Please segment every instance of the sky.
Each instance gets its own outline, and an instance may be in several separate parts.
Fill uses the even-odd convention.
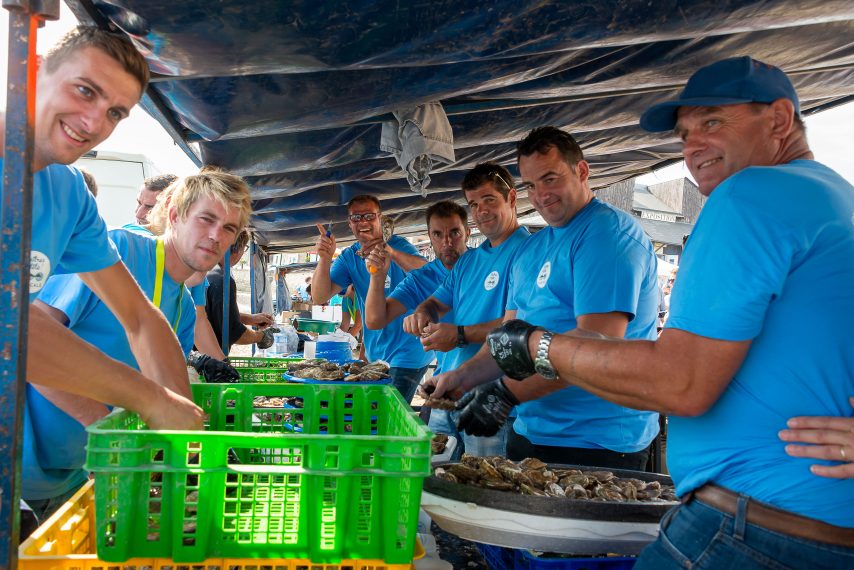
[[[194,164],[174,142],[160,125],[137,105],[132,110],[129,117],[120,123],[110,137],[95,150],[142,154],[146,155],[161,173],[171,173],[181,176],[192,174],[197,170]],[[854,102],[843,106],[808,117],[806,121],[809,142],[817,160],[834,169],[854,184]],[[60,3],[61,15],[59,21],[49,22],[39,30],[37,52],[42,53],[78,22],[64,3]],[[652,184],[686,176],[690,176],[683,162],[638,178],[639,183]],[[0,58],[0,77],[5,85],[7,61],[8,29],[8,12],[0,8],[0,46],[4,46]],[[4,88],[0,92],[0,108],[5,109],[6,92]]]

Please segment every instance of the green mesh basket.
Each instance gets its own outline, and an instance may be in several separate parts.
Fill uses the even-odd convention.
[[[412,560],[423,479],[430,474],[430,432],[394,389],[387,386],[336,386],[285,384],[192,385],[195,400],[210,417],[205,432],[151,431],[131,412],[119,410],[90,426],[86,467],[95,474],[97,551],[100,559],[117,563],[133,557],[159,557],[181,562],[199,562],[212,557],[245,558],[304,558],[323,564],[348,559],[381,559],[390,564],[403,564]]]
[[[302,361],[303,357],[280,357],[276,358],[268,357],[235,357],[228,358],[230,364],[235,368],[239,370],[243,368],[258,368],[281,369],[286,370],[288,363]]]

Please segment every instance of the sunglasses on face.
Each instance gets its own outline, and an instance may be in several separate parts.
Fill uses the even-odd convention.
[[[374,221],[379,214],[374,212],[359,214],[351,214],[347,216],[349,220],[354,223],[358,223],[363,220],[369,222]]]

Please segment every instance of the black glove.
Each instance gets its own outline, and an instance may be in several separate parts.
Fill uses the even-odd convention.
[[[274,344],[274,333],[269,329],[263,330],[263,336],[261,340],[256,343],[257,347],[261,349],[266,349],[270,347]]]
[[[473,390],[466,393],[456,404],[456,409],[461,411],[457,426],[459,431],[464,431],[470,435],[482,437],[495,435],[505,423],[512,408],[519,403],[518,399],[508,390],[501,379],[482,385]]]
[[[215,359],[208,355],[203,354],[194,351],[190,353],[188,360],[188,364],[194,368],[198,373],[203,375],[207,383],[234,383],[240,381],[240,375],[231,365],[226,362]]]
[[[515,319],[506,322],[489,333],[486,340],[491,354],[499,366],[507,376],[516,380],[522,380],[535,374],[534,363],[528,349],[528,339],[535,330],[545,330],[540,327],[536,327],[522,320]]]

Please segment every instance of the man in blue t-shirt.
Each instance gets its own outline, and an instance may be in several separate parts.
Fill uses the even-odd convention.
[[[426,222],[429,238],[436,258],[422,267],[408,273],[402,282],[387,296],[383,285],[392,259],[387,247],[376,247],[366,259],[366,265],[378,268],[371,276],[365,303],[365,323],[368,329],[380,330],[399,317],[413,310],[439,287],[461,257],[468,249],[466,244],[471,232],[467,225],[468,219],[466,210],[460,205],[446,199],[431,205],[426,212]],[[437,356],[436,374],[441,372],[445,358],[450,353],[441,351]],[[452,312],[445,315],[442,322],[454,323]]]
[[[406,278],[387,296],[384,289],[384,279],[390,263],[390,257],[385,248],[375,248],[367,258],[367,265],[379,268],[372,274],[366,302],[366,326],[370,329],[381,329],[393,320],[413,310],[436,291],[461,257],[468,250],[467,241],[471,232],[468,226],[468,216],[466,210],[458,204],[449,200],[444,200],[431,205],[426,212],[428,235],[436,258],[422,267],[407,274]],[[442,373],[445,361],[461,348],[453,344],[451,349],[435,349],[437,363],[434,374]],[[451,429],[437,425],[437,421],[446,413],[441,410],[433,410],[430,417],[431,430],[443,433],[452,433]],[[441,319],[441,323],[455,323],[452,310]]]
[[[207,316],[206,307],[207,292],[209,285],[205,272],[199,272],[184,281],[194,302],[195,313],[194,344],[199,353],[192,353],[189,362],[208,382],[237,382],[240,378],[239,373],[228,364],[217,337]],[[168,212],[171,195],[175,188],[172,184],[178,180],[177,176],[169,174],[146,178],[137,197],[137,206],[135,214],[138,223],[125,224],[122,228],[147,235],[162,235],[165,231],[168,220]]]
[[[404,329],[411,334],[422,337],[424,348],[448,352],[442,368],[443,373],[454,371],[478,352],[488,332],[501,322],[508,299],[510,268],[517,253],[530,235],[527,229],[519,226],[516,213],[516,191],[512,175],[502,166],[492,161],[478,165],[466,174],[462,183],[463,193],[480,231],[487,239],[477,248],[464,255],[438,289],[417,307],[412,316],[405,320]],[[506,429],[489,434],[468,434],[462,437],[467,452],[474,455],[504,455],[506,448]],[[430,427],[438,432],[461,436],[456,427],[456,413],[437,410],[431,413]],[[454,314],[452,321],[447,316],[452,310]]]
[[[225,173],[211,172],[185,178],[174,191],[170,203],[169,223],[161,238],[124,229],[112,229],[109,234],[121,257],[143,292],[159,309],[176,334],[185,357],[192,347],[195,316],[193,301],[183,282],[196,272],[206,271],[215,266],[247,222],[251,209],[248,186],[238,177]],[[38,515],[47,516],[87,480],[87,474],[82,470],[86,437],[84,427],[109,412],[103,404],[64,392],[29,384],[25,417],[22,495]],[[138,370],[140,365],[122,326],[109,307],[76,275],[55,275],[48,280],[34,303],[76,335],[108,356]]]
[[[551,126],[534,129],[518,146],[519,167],[530,202],[549,225],[529,238],[518,251],[510,273],[509,297],[503,320],[522,318],[555,330],[566,331],[579,327],[620,338],[655,339],[658,304],[657,261],[650,242],[637,222],[629,214],[594,199],[588,183],[589,167],[577,142],[567,133]],[[508,435],[507,456],[517,461],[532,456],[551,463],[575,464],[641,470],[647,465],[649,445],[658,432],[658,417],[656,413],[641,412],[613,404],[580,388],[566,388],[545,377],[533,376],[520,383],[500,378],[501,372],[486,348],[456,372],[437,379],[444,391],[466,378],[467,387],[488,382],[467,395],[459,404],[462,409],[459,428],[476,435],[488,435],[498,429],[507,418],[506,411],[516,405],[517,417]]]
[[[52,274],[80,273],[89,286],[111,306],[142,356],[142,373],[106,358],[31,304],[29,308],[27,380],[139,411],[151,426],[161,428],[201,428],[201,410],[184,397],[190,395],[185,366],[178,343],[164,318],[141,293],[107,237],[107,229],[79,171],[68,165],[106,139],[139,99],[149,78],[147,63],[126,38],[91,27],[79,27],[67,34],[45,57],[37,73],[33,168],[34,172],[30,293],[32,301]],[[0,133],[4,132],[5,118],[0,114]]]
[[[668,464],[682,502],[663,522],[659,539],[644,551],[635,569],[685,568],[691,566],[739,568],[854,568],[854,479],[829,469],[811,471],[812,459],[788,456],[778,436],[791,416],[838,417],[850,425],[854,414],[848,398],[854,393],[854,345],[850,330],[854,309],[854,187],[835,172],[814,161],[799,114],[799,101],[792,83],[780,69],[744,56],[718,61],[695,72],[677,100],[652,106],[641,117],[641,127],[651,131],[673,131],[683,140],[683,156],[703,195],[710,196],[687,243],[673,291],[668,321],[658,341],[635,342],[548,334],[518,321],[506,324],[489,342],[503,369],[519,377],[532,368],[556,371],[559,383],[581,387],[622,405],[669,413]],[[823,438],[808,440],[822,443],[820,465],[843,466],[854,452],[828,425]]]
[[[355,289],[358,306],[364,322],[364,304],[370,281],[370,275],[364,260],[374,248],[385,244],[391,257],[391,265],[384,284],[386,290],[393,290],[404,278],[407,272],[417,269],[425,265],[426,261],[406,239],[393,235],[386,241],[383,235],[383,216],[379,200],[371,195],[360,195],[351,199],[347,206],[349,226],[357,242],[344,250],[333,263],[336,246],[335,235],[318,224],[319,235],[316,247],[318,262],[311,281],[311,296],[315,303],[324,304],[335,294],[351,284]],[[382,360],[388,363],[393,384],[409,402],[433,357],[432,353],[425,353],[417,340],[403,333],[401,316],[381,330],[364,330],[364,343],[366,355],[369,360]]]

